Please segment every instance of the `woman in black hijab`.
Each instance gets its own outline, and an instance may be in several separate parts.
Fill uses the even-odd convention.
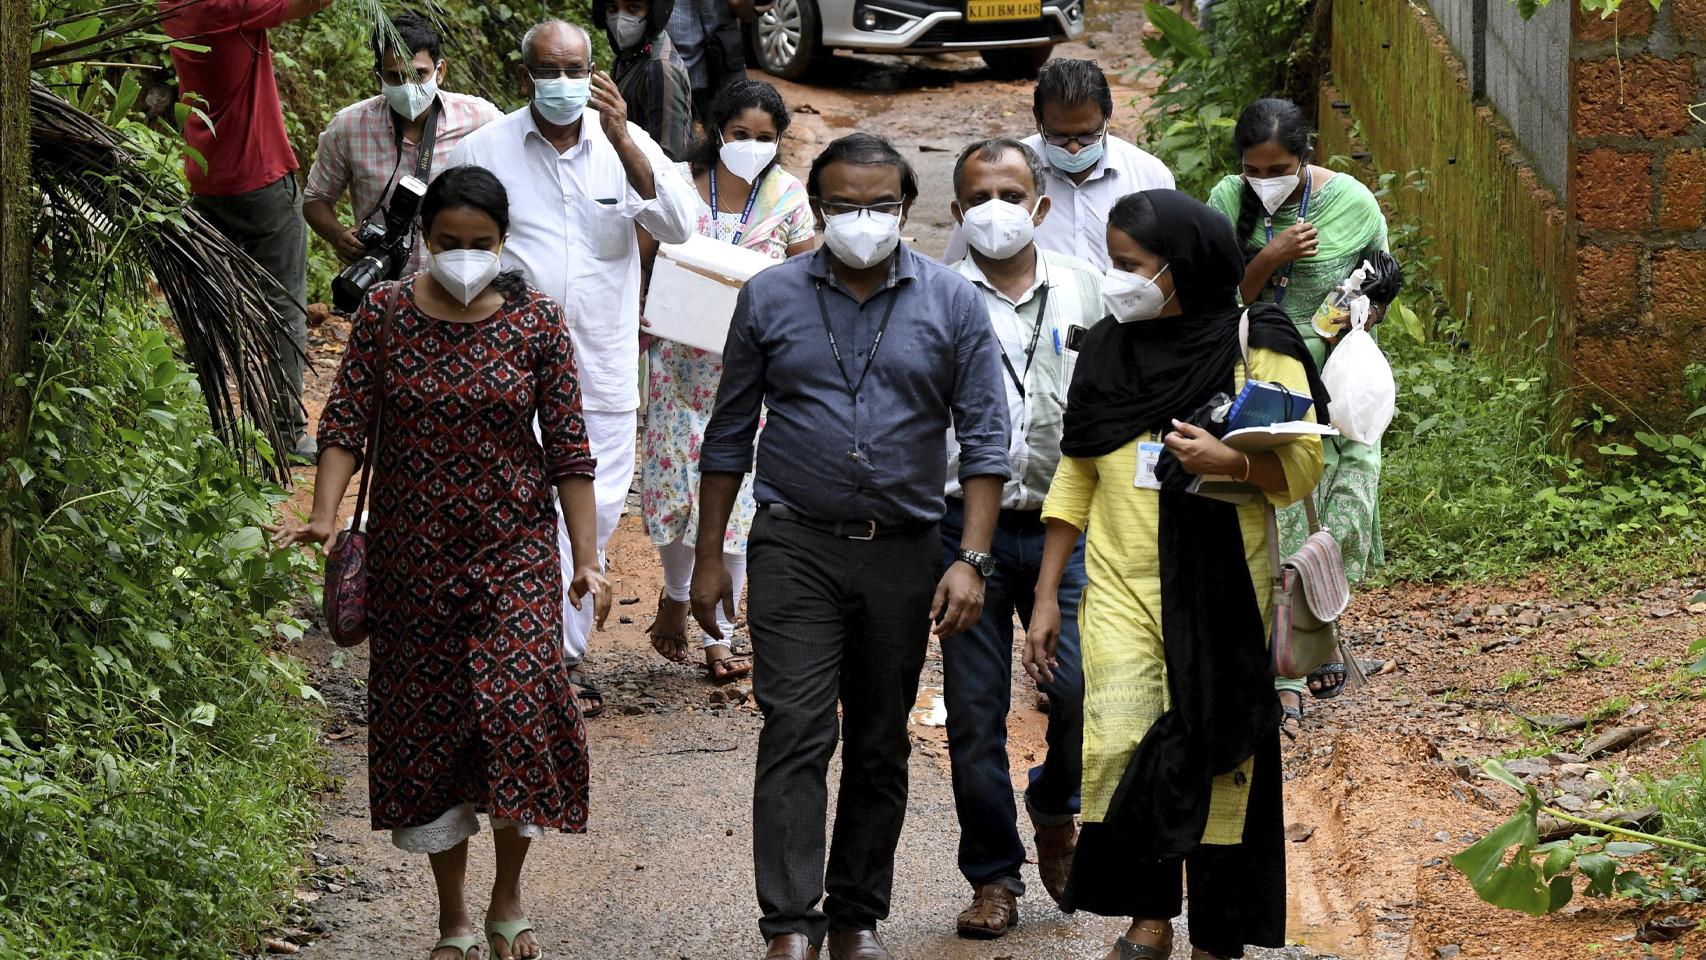
[[[1242,958],[1244,945],[1283,946],[1285,897],[1277,712],[1266,649],[1271,601],[1264,503],[1285,506],[1309,494],[1320,477],[1322,456],[1318,438],[1296,439],[1269,451],[1244,454],[1221,443],[1210,412],[1237,395],[1245,380],[1237,290],[1244,262],[1226,217],[1180,192],[1159,189],[1121,198],[1110,213],[1107,243],[1113,267],[1104,288],[1109,314],[1087,334],[1068,396],[1061,461],[1043,511],[1049,530],[1024,661],[1033,676],[1048,677],[1059,627],[1057,580],[1082,531],[1086,533],[1087,584],[1079,611],[1086,686],[1082,828],[1065,907],[1134,920],[1106,960],[1162,960],[1172,954],[1171,918],[1181,913],[1181,873],[1190,870],[1193,958]],[[1283,312],[1264,303],[1249,310],[1249,375],[1312,396],[1323,415],[1327,397],[1304,344]],[[1261,492],[1242,506],[1186,492],[1196,475],[1229,477]]]

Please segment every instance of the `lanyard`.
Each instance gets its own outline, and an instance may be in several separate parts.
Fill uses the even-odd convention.
[[[756,181],[751,184],[751,188],[736,231],[730,243],[738,245],[746,229],[756,201],[759,185]],[[717,180],[717,169],[714,165],[708,177],[710,200],[713,215],[712,220],[714,228],[717,232],[717,238],[721,240],[721,210],[718,203]]]
[[[836,364],[850,395],[857,399],[858,393],[870,371],[876,354],[893,313],[899,294],[898,284],[893,290],[857,383],[851,380],[844,365],[837,341],[832,329],[822,281],[817,281],[816,291],[820,314]]]
[[[1023,376],[1016,370],[1004,347],[998,343],[1002,361],[1022,400],[1026,398],[1025,379],[1028,375],[1040,338],[1040,331],[1043,324],[1050,288],[1046,281],[1041,287],[1037,299],[1038,304],[1035,323],[1029,345],[1025,351],[1025,368]]]
[[[1290,278],[1295,264],[1295,260],[1286,265],[1282,272],[1275,279],[1276,288],[1273,302],[1277,305],[1282,304],[1288,290]],[[1312,185],[1312,179],[1306,165],[1303,166],[1303,191],[1299,213],[1297,218],[1298,222],[1303,222],[1307,215]],[[1273,238],[1273,216],[1270,212],[1264,219],[1267,243],[1271,243]]]
[[[441,101],[435,98],[425,114],[421,139],[416,149],[413,175],[423,183],[429,183],[436,139]],[[404,151],[404,129],[407,124],[400,116],[386,107],[393,123],[394,145],[397,152],[397,159],[386,185],[375,204],[362,218],[362,222],[366,222],[385,205],[407,157]]]

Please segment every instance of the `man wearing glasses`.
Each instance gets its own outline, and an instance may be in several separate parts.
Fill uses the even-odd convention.
[[[1064,59],[1049,62],[1039,76],[1034,92],[1033,113],[1039,131],[1021,141],[1044,158],[1048,169],[1044,194],[1051,199],[1051,214],[1036,230],[1035,240],[1042,249],[1077,257],[1105,272],[1109,265],[1106,243],[1107,214],[1117,200],[1128,194],[1153,189],[1171,189],[1176,185],[1171,171],[1153,155],[1108,132],[1114,102],[1106,79],[1096,61]],[[955,228],[943,260],[953,263],[965,257],[967,248],[961,229]]]
[[[446,71],[439,34],[429,22],[415,13],[403,12],[392,23],[409,56],[400,55],[381,31],[375,31],[372,42],[381,93],[340,110],[319,138],[318,147],[305,190],[304,215],[310,227],[331,246],[345,264],[363,256],[363,244],[355,238],[362,224],[370,220],[382,222],[390,193],[399,179],[425,171],[424,183],[443,170],[455,147],[470,133],[503,115],[499,109],[483,98],[440,90]],[[347,189],[355,222],[349,226],[340,220],[334,207]],[[422,268],[422,245],[418,240],[402,275],[411,275]],[[426,133],[429,119],[433,124],[429,145]]]
[[[501,255],[504,269],[522,269],[529,283],[562,305],[574,345],[591,451],[597,461],[595,481],[600,556],[623,511],[634,470],[637,426],[641,268],[636,225],[662,242],[681,243],[693,235],[698,194],[645,131],[628,121],[626,104],[609,76],[593,71],[590,37],[582,27],[551,19],[529,29],[522,39],[518,80],[528,104],[466,137],[451,159],[451,164],[473,163],[493,171],[508,191],[511,227]],[[584,711],[594,716],[603,700],[578,671],[595,621],[601,626],[610,608],[609,592],[576,611],[564,591],[565,648]],[[567,532],[558,525],[566,585],[573,576]]]
[[[722,555],[724,532],[743,474],[751,470],[761,408],[769,411],[757,454],[754,493],[760,506],[749,537],[749,619],[755,659],[754,690],[763,715],[754,796],[754,860],[767,960],[808,960],[826,939],[831,960],[890,960],[874,929],[888,915],[895,854],[907,798],[908,718],[932,629],[946,639],[970,626],[980,615],[1001,488],[1009,472],[1007,410],[996,343],[983,300],[965,278],[900,243],[900,227],[918,192],[913,170],[885,139],[854,133],[831,143],[812,165],[807,188],[825,236],[825,246],[757,274],[739,294],[724,352],[724,372],[701,450],[701,510],[692,598],[695,618],[712,637],[720,637],[718,606],[733,620],[735,599]],[[949,425],[958,442],[965,519],[959,550],[945,570],[940,537]],[[843,772],[825,876],[826,773],[837,739],[839,701]]]

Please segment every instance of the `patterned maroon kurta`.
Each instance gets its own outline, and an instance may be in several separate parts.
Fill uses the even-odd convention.
[[[375,830],[422,826],[463,802],[502,819],[579,832],[586,823],[588,772],[585,732],[562,657],[561,594],[554,507],[555,484],[569,476],[593,474],[571,344],[559,305],[534,290],[510,298],[494,316],[474,324],[435,320],[415,307],[411,280],[376,287],[354,316],[350,343],[320,422],[319,443],[362,451],[370,412],[384,304],[400,290],[403,297],[386,338],[385,410],[375,484],[369,495],[371,645],[369,775],[371,817]],[[543,444],[532,429],[537,414]]]

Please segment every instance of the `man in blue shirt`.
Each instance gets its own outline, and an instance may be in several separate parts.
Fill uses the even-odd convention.
[[[908,163],[882,138],[856,133],[833,142],[815,161],[807,184],[827,245],[755,275],[739,295],[724,353],[722,382],[701,450],[701,519],[692,596],[695,618],[715,637],[719,603],[732,618],[734,599],[721,557],[724,530],[743,474],[751,468],[760,410],[767,410],[753,487],[760,507],[749,540],[749,618],[755,657],[755,693],[766,720],[759,744],[754,804],[755,872],[768,960],[808,960],[827,936],[831,960],[890,960],[874,929],[888,915],[894,858],[907,797],[908,721],[933,622],[944,639],[965,629],[980,616],[1001,487],[1009,474],[1007,406],[998,350],[983,299],[964,277],[900,243],[900,226],[918,192]],[[949,426],[957,439],[965,513],[960,548],[944,573],[940,536]],[[843,776],[825,877],[826,773],[837,738],[837,700],[842,708]]]

